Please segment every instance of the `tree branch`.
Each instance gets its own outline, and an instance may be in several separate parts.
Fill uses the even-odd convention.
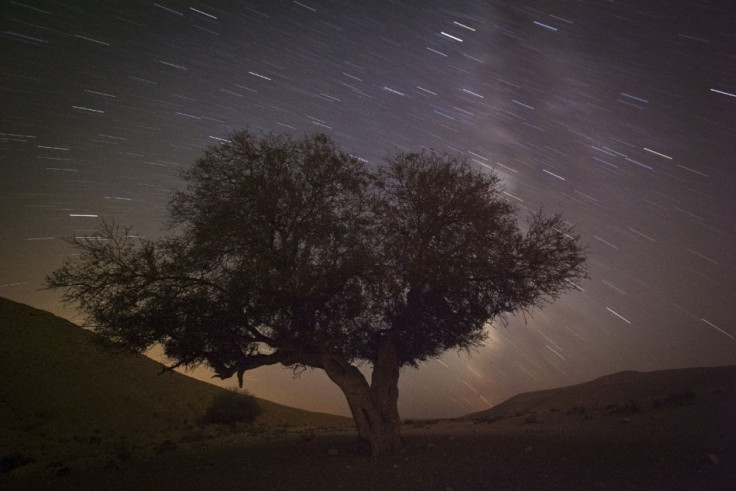
[[[299,364],[315,368],[322,368],[321,358],[317,354],[301,353],[296,353],[292,351],[284,350],[278,350],[270,354],[265,354],[245,355],[237,363],[219,365],[211,360],[210,363],[217,373],[212,378],[228,379],[234,375],[237,375],[239,386],[243,388],[243,376],[246,371],[265,366],[277,364],[281,364],[285,366],[290,366]]]

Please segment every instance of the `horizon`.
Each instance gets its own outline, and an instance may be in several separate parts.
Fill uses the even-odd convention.
[[[419,417],[402,417],[402,421],[406,424],[413,420],[460,419],[478,416],[491,410],[495,410],[506,406],[510,401],[517,400],[518,396],[540,396],[544,393],[551,392],[559,395],[570,389],[575,389],[579,387],[587,387],[601,380],[608,379],[628,380],[631,386],[631,376],[655,376],[680,371],[693,373],[702,370],[736,368],[736,364],[723,365],[688,367],[676,367],[647,371],[625,370],[599,376],[572,384],[535,389],[516,393],[505,399],[499,401],[488,408],[471,413],[457,414],[452,414],[441,416],[431,414]],[[230,390],[241,391],[236,384],[228,386],[227,382],[216,381],[208,370],[199,369],[191,370],[176,368],[175,372],[180,375],[212,386]],[[316,411],[308,409],[303,410],[330,415],[346,417],[347,419],[353,420],[347,407],[343,413]],[[150,352],[139,354],[155,362],[163,363],[163,359]],[[147,374],[159,376],[167,372],[152,370]],[[44,353],[44,355],[56,355],[62,353],[58,350],[53,353]],[[83,330],[87,330],[72,321],[72,325]],[[658,387],[659,391],[663,391],[666,387]],[[287,406],[296,409],[304,409],[294,406]],[[9,300],[4,297],[0,296],[0,300]],[[25,307],[36,308],[20,303]],[[308,369],[312,372],[319,371],[315,369]],[[596,394],[600,391],[595,388]],[[604,385],[609,387],[609,382]],[[246,394],[250,392],[245,389]]]
[[[625,1],[580,5],[553,5],[537,0],[518,8],[499,1],[426,2],[385,8],[323,0],[270,2],[213,0],[203,7],[180,2],[137,3],[124,10],[82,1],[73,7],[13,2],[0,7],[7,28],[0,38],[7,61],[3,75],[0,186],[4,206],[0,242],[0,295],[78,322],[78,313],[59,304],[59,293],[40,290],[44,279],[72,251],[61,239],[90,233],[102,218],[111,218],[152,239],[163,233],[168,195],[182,183],[178,172],[192,165],[208,145],[216,145],[238,128],[294,135],[325,131],[342,149],[376,165],[394,151],[430,149],[461,155],[476,168],[496,171],[522,221],[529,209],[563,214],[589,246],[590,279],[543,309],[490,327],[487,346],[469,355],[452,353],[401,372],[399,407],[403,418],[443,417],[482,411],[522,392],[572,385],[619,372],[736,364],[736,329],[732,322],[736,292],[736,214],[736,174],[731,161],[736,151],[736,86],[733,81],[735,9],[726,2],[666,9]],[[307,371],[296,381],[289,369],[268,366],[245,374],[245,388],[258,397],[302,409],[349,415],[343,394],[319,371]],[[216,385],[235,386],[234,378]]]

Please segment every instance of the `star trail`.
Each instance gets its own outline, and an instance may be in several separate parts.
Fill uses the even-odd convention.
[[[493,171],[503,179],[506,198],[518,208],[521,221],[531,211],[562,213],[588,246],[590,278],[553,305],[490,327],[487,346],[474,354],[452,353],[402,374],[400,408],[404,417],[457,416],[489,407],[519,392],[576,383],[617,371],[734,364],[736,360],[736,161],[736,9],[728,0],[652,2],[588,0],[524,1],[481,0],[381,2],[326,0],[116,2],[27,0],[3,2],[0,8],[0,108],[0,295],[76,319],[74,310],[61,306],[55,293],[41,290],[43,279],[71,252],[63,238],[90,234],[102,218],[112,218],[148,238],[163,234],[169,192],[182,185],[180,174],[208,146],[220,143],[233,131],[246,128],[258,132],[327,133],[347,151],[375,166],[394,151],[428,149],[462,155],[479,169]],[[246,387],[258,396],[302,408],[348,414],[342,393],[318,372],[307,372],[294,381],[289,370],[266,368],[246,374]]]

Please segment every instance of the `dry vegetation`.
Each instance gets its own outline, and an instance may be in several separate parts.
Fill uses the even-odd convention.
[[[371,460],[359,451],[350,419],[302,411],[258,399],[263,411],[253,424],[204,425],[199,422],[221,389],[178,374],[157,375],[160,365],[144,357],[127,354],[110,355],[95,342],[95,336],[53,315],[0,298],[0,456],[3,465],[0,488],[23,489],[351,489],[734,489],[736,478],[736,367],[671,370],[650,373],[624,372],[572,387],[522,394],[490,410],[455,420],[424,420],[407,422],[402,429],[406,446],[396,455]]]

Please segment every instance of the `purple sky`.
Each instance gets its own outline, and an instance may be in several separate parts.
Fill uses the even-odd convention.
[[[564,214],[589,246],[591,279],[555,304],[491,330],[488,345],[471,356],[452,354],[402,373],[400,409],[404,417],[456,416],[486,408],[520,392],[576,383],[616,371],[736,364],[736,161],[736,9],[729,0],[655,2],[590,0],[568,1],[264,1],[148,2],[20,0],[0,4],[0,157],[0,295],[74,319],[75,313],[60,306],[56,292],[39,291],[43,280],[70,252],[62,238],[89,234],[101,217],[112,217],[151,238],[162,233],[168,194],[182,183],[178,176],[206,148],[236,129],[293,133],[325,132],[347,150],[375,165],[395,150],[427,148],[461,154],[481,169],[494,169],[505,182],[508,199],[519,208],[520,217],[539,208]],[[245,386],[256,395],[306,409],[349,413],[341,393],[319,372],[307,372],[294,381],[290,371],[273,367],[247,373]]]

